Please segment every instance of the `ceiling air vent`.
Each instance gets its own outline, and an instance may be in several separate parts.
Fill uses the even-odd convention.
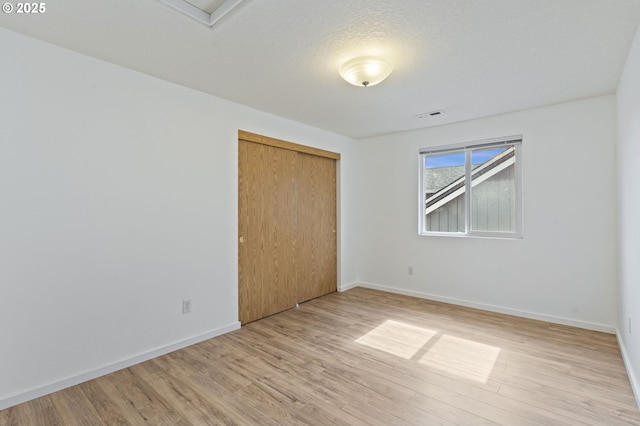
[[[415,117],[419,119],[432,117],[436,117],[440,116],[444,114],[444,111],[438,110],[434,111],[433,111],[416,115]]]

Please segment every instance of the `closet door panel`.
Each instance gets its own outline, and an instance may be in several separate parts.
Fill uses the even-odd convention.
[[[333,292],[337,290],[337,255],[336,212],[336,160],[307,154],[299,154],[298,191],[299,278],[297,288],[297,302],[303,302]]]
[[[239,265],[239,320],[243,324],[294,307],[297,301],[298,265],[298,223],[297,195],[298,153],[286,149],[240,140],[238,145],[239,155],[238,187]]]

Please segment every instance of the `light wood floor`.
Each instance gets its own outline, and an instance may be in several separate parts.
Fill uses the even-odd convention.
[[[217,424],[261,425],[277,424],[430,425],[612,425],[627,424],[640,425],[640,417],[621,358],[615,336],[364,289],[340,292],[307,302],[300,307],[247,325],[243,329],[0,412],[0,425],[64,425],[123,424],[184,425]]]

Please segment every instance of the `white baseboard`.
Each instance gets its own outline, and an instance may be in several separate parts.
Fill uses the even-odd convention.
[[[637,377],[634,370],[627,352],[625,344],[619,329],[616,332],[618,342],[621,352],[624,363],[637,404],[640,409],[640,383],[638,383]]]
[[[118,361],[96,369],[78,374],[59,381],[25,391],[0,400],[0,410],[2,410],[40,397],[99,377],[157,357],[192,345],[221,335],[236,330],[240,328],[240,322],[233,323],[171,344],[145,352],[129,358]]]
[[[350,284],[343,291],[356,287],[361,287],[410,296],[478,309],[532,319],[539,320],[552,323],[565,325],[612,334],[616,334],[616,328],[611,326],[549,315],[498,306],[442,296],[427,293],[368,283],[360,282]]]
[[[344,285],[341,285],[339,289],[338,290],[339,292],[343,292],[362,285],[359,284],[361,283],[355,282]]]

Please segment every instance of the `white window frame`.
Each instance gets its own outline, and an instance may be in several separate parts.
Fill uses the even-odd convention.
[[[418,215],[418,234],[424,236],[470,237],[479,238],[523,239],[522,185],[522,135],[510,136],[449,145],[420,148],[419,152]],[[515,232],[501,232],[475,231],[471,229],[472,207],[471,198],[473,190],[472,186],[471,153],[474,149],[499,147],[505,145],[515,146]],[[442,154],[456,151],[465,153],[465,188],[471,188],[471,190],[465,190],[465,232],[459,232],[425,231],[426,222],[424,177],[425,167],[425,156],[435,154]]]

